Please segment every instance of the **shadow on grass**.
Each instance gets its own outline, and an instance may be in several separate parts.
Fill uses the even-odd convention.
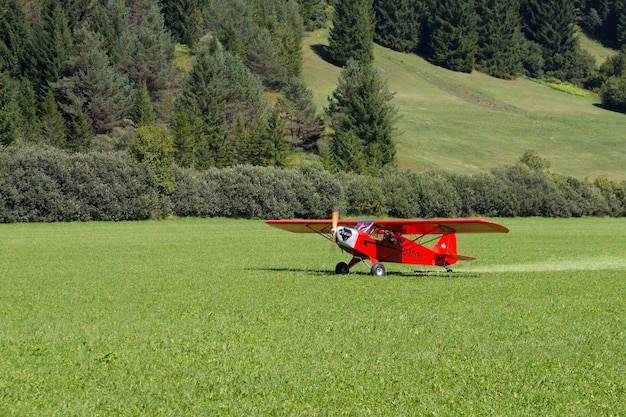
[[[315,44],[310,46],[311,50],[321,59],[326,62],[336,66],[341,66],[331,58],[328,52],[328,47],[327,45],[319,44]]]
[[[418,277],[435,278],[475,278],[480,277],[480,274],[473,272],[465,272],[425,271],[416,270],[411,272],[403,271],[387,271],[386,277],[401,277],[414,278]],[[295,268],[249,268],[253,270],[272,272],[280,272],[301,273],[324,276],[336,276],[340,275],[331,270],[330,270]],[[343,275],[344,277],[357,276],[372,276],[369,272],[362,270],[357,271],[353,270],[349,274]],[[386,278],[384,277],[376,277],[379,278]]]

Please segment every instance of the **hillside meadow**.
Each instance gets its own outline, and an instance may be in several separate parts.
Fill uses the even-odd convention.
[[[626,414],[625,312],[626,308],[626,220],[597,218],[565,219],[498,219],[512,231],[506,235],[459,235],[459,252],[479,257],[476,262],[459,264],[451,275],[429,268],[387,264],[388,276],[374,279],[364,266],[344,277],[333,274],[335,263],[347,257],[319,236],[292,234],[268,227],[263,221],[212,219],[180,219],[143,222],[0,224],[0,416],[50,416],[299,415],[398,415],[617,416]]]
[[[442,169],[465,174],[487,171],[498,165],[513,163],[528,149],[533,149],[551,162],[554,172],[591,180],[604,174],[616,181],[626,180],[626,115],[602,109],[598,95],[589,92],[586,97],[563,92],[529,79],[500,80],[475,71],[471,74],[454,72],[432,65],[417,55],[400,53],[375,45],[375,65],[388,82],[390,89],[396,93],[394,101],[401,117],[398,123],[397,150],[399,166],[417,170]],[[335,88],[341,69],[324,60],[324,48],[327,43],[326,32],[310,32],[304,41],[304,58],[303,77],[313,92],[315,101],[320,111],[329,104],[327,99]],[[584,38],[583,46],[598,58],[599,62],[611,52]]]

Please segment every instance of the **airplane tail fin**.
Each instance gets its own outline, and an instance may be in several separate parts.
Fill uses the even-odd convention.
[[[453,233],[449,234],[446,234],[441,237],[432,249],[432,250],[438,254],[450,254],[457,255],[457,248],[456,235]]]
[[[457,247],[456,236],[453,232],[452,234],[446,234],[442,236],[432,249],[436,253],[435,258],[435,264],[441,266],[445,266],[454,264],[458,261],[470,261],[475,259],[474,257],[457,254]]]

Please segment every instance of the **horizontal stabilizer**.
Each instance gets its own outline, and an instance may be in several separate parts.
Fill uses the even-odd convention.
[[[459,261],[472,261],[476,259],[475,257],[457,254],[449,254],[444,256],[449,257],[451,257]]]

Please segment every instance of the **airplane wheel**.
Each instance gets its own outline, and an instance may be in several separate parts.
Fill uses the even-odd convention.
[[[349,273],[349,269],[348,264],[344,262],[341,262],[337,264],[335,270],[336,274],[347,274]]]
[[[371,269],[371,275],[376,276],[384,276],[386,273],[384,265],[381,263],[377,263],[373,265]]]

